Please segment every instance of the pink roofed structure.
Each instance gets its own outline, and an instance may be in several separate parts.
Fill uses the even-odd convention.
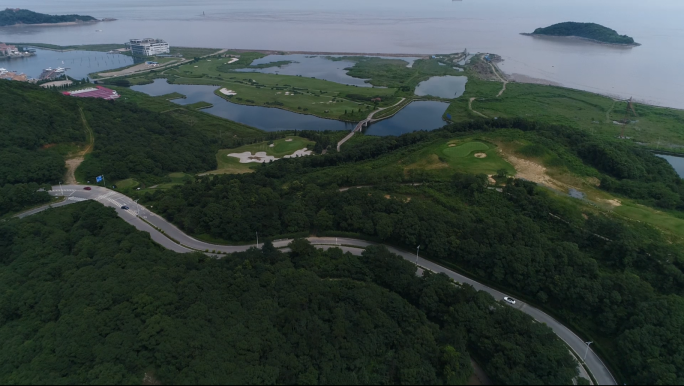
[[[64,95],[85,98],[98,98],[108,100],[114,100],[119,98],[121,96],[115,91],[101,86],[97,86],[94,88],[90,88],[69,92],[63,92]]]

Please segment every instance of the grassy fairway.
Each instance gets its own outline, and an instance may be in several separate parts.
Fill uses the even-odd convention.
[[[376,86],[381,86],[397,88],[401,88],[405,91],[407,96],[413,95],[413,91],[419,83],[433,76],[442,76],[449,75],[460,76],[464,74],[448,65],[440,65],[439,59],[420,59],[415,61],[411,67],[407,67],[407,61],[400,59],[386,59],[374,57],[344,57],[343,59],[351,60],[357,62],[349,71],[348,74],[357,78],[368,79],[370,83]]]
[[[499,156],[495,145],[475,140],[464,139],[466,140],[455,140],[447,142],[439,141],[406,158],[402,163],[409,163],[405,168],[406,173],[413,173],[417,170],[429,171],[447,178],[455,172],[463,172],[475,174],[482,173],[490,175],[495,174],[502,169],[506,170],[509,175],[515,175],[515,169]],[[485,158],[477,158],[475,154],[485,154]]]
[[[218,169],[207,174],[239,174],[252,172],[254,168],[259,167],[259,163],[240,163],[238,158],[228,156],[228,154],[235,153],[251,152],[253,154],[260,152],[264,152],[268,155],[278,158],[291,154],[298,150],[305,148],[311,149],[314,143],[307,139],[295,136],[289,136],[289,137],[272,141],[273,147],[269,146],[272,143],[267,141],[243,146],[231,149],[222,149],[217,152],[217,157]]]
[[[234,103],[249,105],[275,107],[299,113],[314,115],[325,118],[347,120],[356,120],[350,113],[362,111],[364,117],[373,110],[374,106],[369,100],[378,97],[384,101],[378,106],[391,105],[400,100],[393,96],[396,90],[390,89],[367,88],[350,86],[322,80],[293,76],[253,73],[230,73],[221,77],[211,78],[195,78],[179,76],[173,79],[173,83],[182,84],[213,85],[218,86],[215,94]],[[236,96],[228,97],[218,91],[222,88],[226,88],[237,92]]]
[[[627,106],[625,102],[616,101],[611,98],[588,92],[559,87],[533,84],[508,83],[506,90],[500,97],[496,97],[502,87],[502,82],[481,80],[471,67],[464,74],[469,78],[464,95],[451,103],[446,113],[452,115],[452,120],[457,121],[482,118],[468,109],[468,103],[471,98],[475,98],[472,103],[472,109],[481,113],[489,118],[502,117],[519,117],[544,122],[572,126],[608,137],[618,137],[622,131],[622,126],[612,122],[624,119]],[[671,151],[684,151],[677,146],[684,146],[684,131],[680,130],[684,122],[684,111],[643,105],[636,103],[635,107],[638,117],[631,114],[627,118],[633,121],[625,127],[625,135],[632,141],[639,142],[650,148],[659,148]]]
[[[672,214],[641,205],[625,200],[622,201],[622,206],[616,207],[613,211],[617,214],[628,218],[634,220],[647,223],[666,232],[670,233],[682,240],[684,240],[684,219],[676,217]]]
[[[463,158],[468,156],[477,151],[485,151],[489,150],[489,146],[487,144],[480,142],[475,141],[471,142],[467,142],[460,145],[450,144],[448,148],[442,150],[443,154],[451,158],[455,157],[458,158]]]

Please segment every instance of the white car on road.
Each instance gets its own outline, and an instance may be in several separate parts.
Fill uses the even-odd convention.
[[[506,302],[512,305],[514,305],[516,304],[516,300],[510,297],[506,296],[502,299]]]

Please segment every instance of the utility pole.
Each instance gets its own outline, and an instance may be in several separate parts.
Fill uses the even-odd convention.
[[[256,238],[257,242],[256,246],[257,248],[259,247],[258,236],[258,232],[254,232],[256,233]]]
[[[140,200],[138,199],[139,200],[135,200],[137,211],[136,215],[137,213],[138,217],[140,213],[138,201]]]
[[[588,353],[589,347],[593,342],[584,342],[587,344],[587,347],[583,360],[584,362]]]
[[[62,196],[64,195],[62,186],[61,185],[61,181],[59,182],[60,188],[60,189]]]
[[[418,265],[419,254],[420,246],[420,244],[417,248],[416,259],[416,265]]]

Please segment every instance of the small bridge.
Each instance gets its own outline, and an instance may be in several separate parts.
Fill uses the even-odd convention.
[[[360,132],[372,122],[388,118],[390,116],[379,119],[374,120],[373,117],[375,114],[383,110],[394,107],[404,102],[406,98],[402,98],[401,100],[394,105],[385,108],[381,108],[370,113],[367,118],[357,124],[354,129],[337,144],[337,151],[340,152],[341,146],[352,137],[356,132]]]

